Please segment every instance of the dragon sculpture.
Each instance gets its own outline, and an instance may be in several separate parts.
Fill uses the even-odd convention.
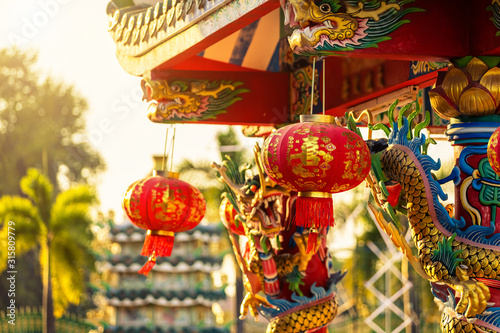
[[[428,145],[434,142],[420,132],[429,124],[430,118],[428,112],[423,123],[416,124],[415,118],[420,111],[418,106],[408,105],[400,109],[396,122],[393,117],[397,102],[389,108],[390,127],[379,123],[371,128],[384,130],[389,138],[367,141],[372,154],[372,170],[367,180],[377,204],[391,216],[393,222],[387,222],[379,211],[371,205],[377,221],[421,276],[430,281],[435,297],[443,302],[444,308],[441,320],[442,332],[500,332],[500,235],[499,231],[500,219],[496,211],[500,205],[500,177],[493,172],[487,157],[487,143],[492,133],[500,124],[500,117],[496,114],[500,103],[499,94],[500,70],[497,66],[500,59],[468,57],[457,61],[438,77],[437,86],[429,93],[433,108],[441,117],[452,120],[446,133],[455,149],[456,164],[449,176],[437,180],[433,172],[440,169],[440,163],[426,154]],[[397,217],[398,212],[406,214],[417,251],[416,257],[406,242]],[[440,185],[453,180],[455,187],[455,206],[442,204],[447,197]]]
[[[257,319],[259,313],[270,320],[267,333],[290,332],[326,332],[326,325],[331,322],[337,313],[337,303],[333,289],[334,285],[343,278],[343,274],[331,271],[331,261],[326,244],[326,228],[320,230],[317,243],[312,251],[308,251],[308,229],[296,227],[292,222],[296,194],[291,193],[277,185],[266,176],[261,162],[260,149],[257,145],[254,151],[258,175],[253,177],[248,166],[240,168],[230,159],[225,160],[220,164],[212,163],[226,187],[225,197],[221,205],[221,217],[229,231],[234,251],[244,278],[244,284],[247,294],[241,305],[241,319],[249,313]],[[241,250],[236,235],[246,236],[247,242],[245,251]]]
[[[182,121],[197,121],[214,118],[219,114],[225,113],[227,108],[234,103],[241,100],[240,94],[250,91],[247,89],[241,88],[242,82],[222,81],[194,80],[178,80],[174,79],[168,80],[164,79],[154,80],[145,76],[141,83],[144,94],[143,99],[151,102],[148,117],[151,121],[161,123],[170,123]]]
[[[281,0],[281,5],[284,12],[284,24],[293,28],[297,27],[288,38],[291,49],[298,54],[305,54],[326,55],[335,52],[349,51],[377,46],[378,43],[391,39],[388,35],[404,24],[410,21],[401,19],[406,15],[413,12],[420,12],[424,10],[414,7],[407,7],[413,0],[366,1],[350,0]]]

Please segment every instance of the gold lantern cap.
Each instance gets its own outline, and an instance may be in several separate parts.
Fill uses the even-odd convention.
[[[315,191],[299,191],[298,194],[299,197],[312,198],[332,198],[332,193],[327,192]]]
[[[153,174],[152,172],[153,177],[156,176],[161,176],[169,178],[178,179],[179,179],[180,173],[176,172],[172,172],[168,171],[168,172],[161,170],[153,170]]]
[[[304,115],[300,115],[300,122],[314,122],[327,123],[334,124],[335,117],[330,115],[318,114],[306,114]]]

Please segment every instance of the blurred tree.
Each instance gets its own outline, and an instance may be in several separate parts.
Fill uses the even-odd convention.
[[[9,220],[14,222],[11,232],[15,233],[15,256],[17,262],[21,256],[34,248],[40,248],[39,260],[43,279],[43,333],[55,333],[55,323],[54,316],[59,317],[63,315],[69,304],[78,304],[86,285],[85,277],[87,272],[94,267],[94,259],[90,244],[94,236],[90,229],[92,222],[88,213],[91,204],[95,203],[96,198],[92,190],[86,186],[78,186],[62,192],[55,196],[51,182],[36,169],[29,169],[27,175],[21,179],[20,183],[22,192],[27,198],[7,195],[0,198],[0,244],[2,249],[7,249],[7,244],[9,228]],[[7,251],[1,250],[0,255],[0,271],[4,271],[7,267]],[[17,281],[22,280],[20,275]]]
[[[246,162],[245,157],[245,151],[240,147],[240,143],[236,134],[233,127],[229,127],[226,132],[219,132],[217,135],[217,140],[219,145],[219,149],[221,153],[221,158],[223,159],[228,155],[237,165],[241,165]]]
[[[35,53],[25,53],[17,49],[1,49],[0,54],[0,150],[2,154],[0,161],[0,195],[11,194],[21,194],[18,183],[29,167],[43,169],[58,192],[57,174],[62,173],[72,182],[84,181],[104,167],[101,157],[91,147],[84,139],[85,122],[84,118],[88,103],[72,87],[44,76],[34,68],[38,57]]]
[[[55,193],[59,191],[57,176],[62,174],[71,182],[85,181],[104,167],[101,158],[84,139],[86,101],[74,91],[74,88],[43,75],[36,67],[37,55],[32,52],[25,53],[17,49],[0,49],[0,149],[1,153],[0,161],[0,195],[23,195],[18,183],[30,167],[36,167],[45,171],[54,187]],[[30,252],[26,253],[16,267],[20,275],[32,277],[28,279],[17,280],[18,287],[15,300],[19,306],[40,306],[42,298],[42,287],[37,247]],[[4,295],[7,285],[5,273],[0,277],[0,293]],[[0,308],[7,304],[6,298],[0,298]]]

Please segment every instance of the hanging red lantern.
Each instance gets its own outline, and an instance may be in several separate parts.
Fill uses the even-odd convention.
[[[494,131],[489,140],[487,148],[487,154],[488,160],[492,168],[496,174],[500,176],[500,146],[499,142],[500,136],[500,127]]]
[[[168,176],[154,175],[138,181],[129,186],[124,195],[122,205],[125,212],[133,224],[142,229],[146,229],[147,233],[141,254],[150,257],[139,273],[147,275],[156,262],[156,256],[170,256],[174,242],[174,232],[187,231],[197,226],[204,216],[206,209],[206,203],[201,193],[193,186],[178,179],[179,173],[168,172]]]
[[[360,136],[346,128],[334,124],[334,117],[320,114],[300,115],[300,123],[288,125],[272,133],[265,141],[262,155],[265,168],[268,175],[277,183],[291,191],[298,192],[295,221],[296,226],[312,228],[310,232],[317,236],[317,228],[334,226],[332,194],[349,190],[360,184],[366,178],[371,166],[370,150]]]

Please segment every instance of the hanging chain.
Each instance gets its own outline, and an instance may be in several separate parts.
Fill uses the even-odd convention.
[[[311,101],[310,114],[313,114],[313,110],[314,94],[315,76],[315,70],[316,58],[313,58],[313,62],[312,77],[311,95]]]
[[[175,125],[169,125],[171,126],[167,127],[165,141],[163,157],[162,166],[162,171],[165,172],[169,161],[170,159],[170,166],[168,171],[172,173],[173,163],[173,158],[175,143],[176,128]],[[173,128],[173,132],[169,148],[167,149],[169,139],[169,129],[170,129]],[[167,150],[170,152],[167,156]]]
[[[325,58],[323,58],[322,61],[322,77],[323,75],[322,82],[322,97],[323,111],[323,115],[325,115],[325,104],[326,104],[325,100],[326,100],[325,90],[326,82],[325,84],[326,78],[325,71],[326,65]]]
[[[173,127],[173,134],[171,144],[170,164],[170,166],[169,172],[172,172],[173,166],[173,162],[174,150],[175,144],[176,128],[174,124]]]
[[[164,148],[163,158],[162,163],[162,168],[161,168],[163,172],[165,172],[166,166],[166,155],[167,145],[168,139],[169,127],[167,127],[166,132]]]

